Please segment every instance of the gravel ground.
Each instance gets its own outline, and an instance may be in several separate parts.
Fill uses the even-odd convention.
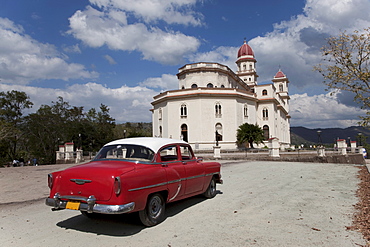
[[[201,197],[195,197],[167,205],[167,219],[157,226],[149,228],[142,227],[135,217],[128,216],[118,217],[107,216],[102,219],[92,220],[85,218],[77,211],[66,210],[53,212],[44,203],[44,198],[48,195],[47,174],[52,171],[63,169],[72,165],[61,165],[7,168],[0,169],[0,238],[3,246],[49,246],[57,243],[61,246],[140,246],[176,247],[189,246],[322,246],[366,246],[367,242],[361,233],[368,239],[368,212],[360,213],[369,203],[361,199],[368,195],[369,183],[364,193],[357,189],[364,187],[361,182],[369,175],[360,173],[361,167],[345,164],[329,164],[282,162],[239,162],[227,162],[222,165],[223,185],[218,186],[219,193],[213,199],[205,200]],[[354,217],[360,219],[353,224]]]

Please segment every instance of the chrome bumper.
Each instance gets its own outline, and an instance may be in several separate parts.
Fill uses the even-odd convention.
[[[93,196],[89,196],[88,198],[84,197],[74,196],[60,196],[59,193],[56,193],[53,198],[46,198],[45,204],[52,207],[52,211],[66,209],[66,207],[68,200],[76,201],[80,201],[79,209],[77,210],[84,211],[90,213],[113,214],[118,214],[127,213],[135,209],[135,203],[133,202],[127,204],[119,205],[96,204],[96,198]]]

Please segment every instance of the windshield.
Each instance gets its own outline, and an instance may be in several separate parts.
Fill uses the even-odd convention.
[[[108,159],[111,160],[119,160],[126,159],[138,161],[152,161],[153,157],[154,157],[154,153],[151,149],[138,145],[129,145],[121,144],[119,145],[115,145],[105,146],[99,151],[94,160]]]

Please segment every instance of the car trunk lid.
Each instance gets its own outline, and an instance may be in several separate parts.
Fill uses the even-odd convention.
[[[59,188],[55,189],[62,197],[83,197],[87,198],[93,195],[97,201],[108,201],[114,192],[113,189],[115,177],[135,169],[135,165],[131,162],[117,161],[95,161],[69,168],[59,174]]]

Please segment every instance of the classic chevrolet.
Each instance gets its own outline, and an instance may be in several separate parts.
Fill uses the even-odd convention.
[[[50,195],[46,200],[46,205],[51,206],[53,211],[64,209],[78,210],[87,217],[93,217],[97,214],[117,214],[139,212],[139,217],[144,226],[154,226],[165,219],[165,204],[200,194],[202,194],[207,198],[212,198],[217,194],[216,183],[222,183],[220,171],[220,164],[216,162],[203,162],[201,158],[196,158],[190,145],[183,141],[163,138],[140,137],[115,140],[105,145],[92,161],[63,170],[48,174],[48,185],[50,189]]]

